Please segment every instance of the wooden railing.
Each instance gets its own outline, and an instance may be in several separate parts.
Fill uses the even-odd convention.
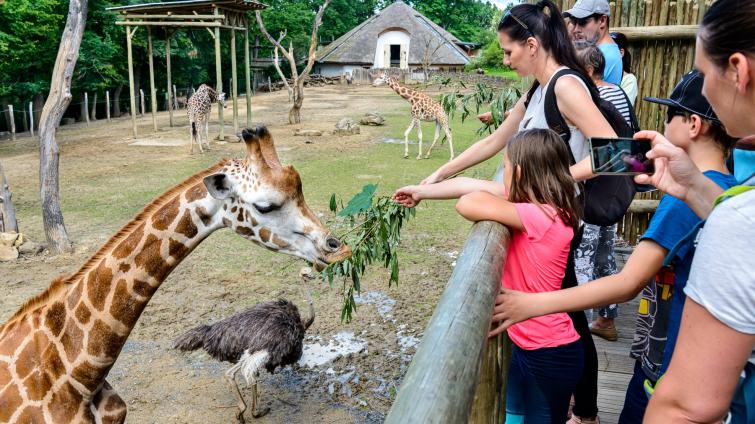
[[[404,379],[397,396],[386,419],[385,423],[498,423],[502,404],[501,393],[506,393],[503,389],[507,360],[506,337],[500,337],[488,343],[487,333],[490,327],[495,295],[499,291],[501,274],[506,258],[510,236],[509,229],[498,223],[486,221],[474,224],[446,288],[425,330],[423,338]]]

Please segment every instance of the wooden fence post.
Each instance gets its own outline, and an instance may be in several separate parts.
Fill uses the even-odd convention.
[[[8,106],[9,110],[9,116],[10,122],[9,122],[12,140],[16,140],[16,131],[14,115],[13,109],[13,105],[9,104]]]
[[[84,112],[86,125],[89,126],[90,120],[89,115],[88,98],[88,94],[86,91],[84,94]]]
[[[140,89],[140,107],[141,115],[142,117],[145,113],[145,102],[144,93],[143,89]]]
[[[7,183],[2,165],[0,162],[0,232],[18,232],[18,229],[14,206],[12,202],[12,194]]]
[[[29,108],[28,106],[29,111],[30,127],[30,134],[32,138],[34,135],[34,123],[33,106],[33,102],[29,102]]]
[[[91,119],[92,121],[96,121],[97,120],[96,113],[97,101],[97,97],[98,93],[96,92],[95,91],[91,110]]]
[[[173,95],[173,100],[174,110],[178,110],[179,109],[179,105],[177,99],[177,92],[176,85],[172,85]]]
[[[111,120],[110,101],[109,91],[106,91],[106,117],[108,122],[112,121]]]

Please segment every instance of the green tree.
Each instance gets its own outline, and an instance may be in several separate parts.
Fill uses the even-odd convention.
[[[481,25],[481,22],[490,22],[498,9],[489,2],[481,0],[413,0],[409,3],[422,14],[451,33],[462,41],[479,42],[487,28]]]

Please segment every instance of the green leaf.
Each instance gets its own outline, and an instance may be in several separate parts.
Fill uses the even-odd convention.
[[[329,204],[330,211],[334,213],[335,213],[337,209],[337,205],[336,196],[334,192],[331,196]]]
[[[368,184],[363,187],[361,192],[356,195],[348,202],[347,206],[338,213],[338,216],[354,216],[369,209],[371,207],[373,198],[378,184]]]

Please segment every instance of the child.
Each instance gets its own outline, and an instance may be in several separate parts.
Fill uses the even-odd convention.
[[[569,153],[566,145],[556,133],[547,129],[533,129],[520,132],[510,139],[504,159],[504,184],[467,178],[456,178],[435,184],[403,187],[395,193],[394,199],[403,205],[413,207],[422,199],[459,198],[456,208],[461,215],[473,221],[492,220],[506,224],[513,232],[502,277],[502,287],[530,292],[559,291],[564,276],[571,240],[579,223],[578,202],[575,196],[575,186],[569,171]],[[584,362],[581,342],[569,316],[563,312],[531,319],[513,326],[507,331],[514,344],[507,389],[507,423],[562,423],[566,421],[570,397],[578,382]]]
[[[684,202],[666,194],[662,199],[648,229],[620,273],[573,288],[552,293],[524,294],[508,291],[497,297],[494,320],[503,320],[502,328],[531,317],[562,311],[580,310],[608,303],[626,301],[633,298],[642,290],[636,330],[631,356],[637,360],[627,391],[619,423],[629,424],[642,422],[648,398],[643,387],[647,379],[653,386],[662,372],[664,352],[669,355],[679,328],[679,319],[684,301],[683,287],[686,283],[695,249],[694,241],[685,237],[701,221]],[[685,150],[695,164],[706,176],[724,189],[736,184],[736,180],[727,170],[725,160],[735,142],[726,132],[707,101],[702,95],[703,77],[695,70],[684,76],[673,92],[670,99],[644,99],[668,106],[665,135],[671,143]],[[669,266],[664,266],[665,259],[670,261]]]

